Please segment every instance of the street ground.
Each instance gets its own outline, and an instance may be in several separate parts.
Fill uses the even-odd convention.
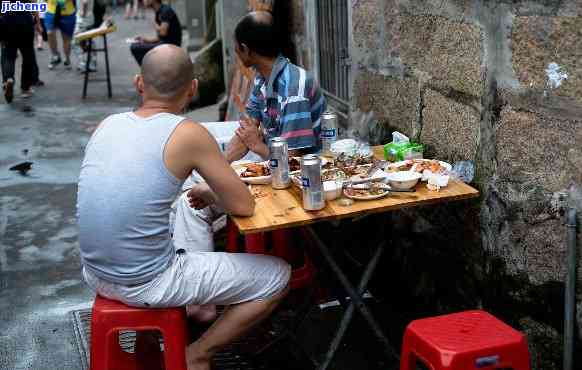
[[[138,103],[132,84],[132,78],[138,71],[125,39],[138,34],[150,33],[151,13],[146,20],[124,21],[118,13],[115,17],[119,30],[108,38],[113,86],[113,99],[107,99],[106,83],[100,82],[90,83],[87,100],[81,100],[82,76],[75,70],[66,72],[61,64],[53,71],[48,71],[49,51],[36,52],[42,78],[47,86],[37,88],[34,96],[26,101],[17,97],[11,105],[0,103],[0,370],[47,369],[78,370],[82,368],[69,315],[70,311],[90,307],[94,296],[81,279],[75,211],[77,181],[84,147],[97,124],[109,114],[133,109]],[[317,309],[305,326],[305,343],[317,353],[321,353],[328,342],[339,313],[338,309],[328,309],[325,315]],[[342,346],[344,354],[338,360],[338,369],[380,369],[382,363],[366,354],[367,342],[373,342],[372,336],[365,331],[348,336],[348,342],[358,342],[363,349],[362,353],[347,345]],[[196,121],[217,121],[217,106],[212,106],[190,113]],[[9,171],[9,167],[24,161],[33,161],[32,169],[25,176],[13,171]],[[99,54],[97,78],[104,77],[103,55]],[[19,92],[19,70],[17,70],[17,92]],[[360,321],[355,327],[364,327]],[[74,67],[79,62],[73,58]],[[297,368],[290,362],[289,368]]]

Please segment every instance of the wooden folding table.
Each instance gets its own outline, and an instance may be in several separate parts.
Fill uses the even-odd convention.
[[[255,215],[248,217],[231,217],[242,235],[300,226],[307,226],[307,231],[313,239],[314,243],[348,294],[351,300],[336,334],[331,344],[324,360],[319,366],[320,370],[327,369],[344,335],[355,309],[361,314],[370,326],[375,335],[382,344],[386,354],[390,357],[397,357],[396,353],[362,298],[362,296],[386,245],[384,240],[379,245],[368,263],[357,288],[350,282],[333,257],[328,246],[327,247],[309,225],[323,221],[329,221],[422,206],[479,197],[479,193],[476,189],[458,180],[451,180],[447,186],[437,191],[428,190],[425,183],[419,183],[416,187],[416,191],[411,193],[400,193],[394,192],[381,199],[366,201],[355,201],[352,206],[340,206],[337,201],[328,202],[325,208],[319,211],[305,211],[302,207],[301,190],[294,186],[283,190],[274,190],[268,185],[253,185],[263,195],[256,199]],[[376,158],[382,159],[382,146],[373,147]]]

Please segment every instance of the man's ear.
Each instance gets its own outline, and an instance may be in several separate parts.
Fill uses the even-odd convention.
[[[241,49],[242,53],[245,57],[250,57],[251,55],[251,50],[246,44],[242,43],[241,45]]]
[[[143,95],[144,91],[143,75],[138,74],[134,76],[134,80],[133,82],[137,92],[138,92],[139,95]]]

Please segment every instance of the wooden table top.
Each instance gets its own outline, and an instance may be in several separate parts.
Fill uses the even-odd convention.
[[[100,36],[110,33],[115,32],[118,28],[114,25],[110,25],[112,26],[106,27],[104,26],[87,31],[80,33],[76,34],[74,38],[75,38],[76,41],[81,41],[94,38]]]
[[[317,222],[391,211],[405,208],[473,198],[480,196],[478,190],[458,180],[451,180],[447,186],[438,191],[429,191],[424,182],[419,182],[416,187],[416,192],[408,193],[391,193],[387,196],[376,200],[364,201],[355,201],[351,206],[340,206],[336,200],[326,202],[326,207],[319,211],[305,211],[302,207],[302,199],[301,190],[292,185],[288,188],[283,190],[273,190],[270,185],[252,185],[253,188],[259,189],[265,196],[256,199],[255,215],[248,217],[242,217],[230,216],[242,234],[248,234],[311,224]],[[383,158],[382,146],[373,148],[377,158]]]

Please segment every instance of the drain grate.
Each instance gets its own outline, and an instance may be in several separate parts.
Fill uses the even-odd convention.
[[[249,343],[260,343],[264,338],[260,337],[262,333],[259,331],[244,338],[244,342],[235,342],[228,346],[222,351],[215,355],[213,362],[213,369],[220,370],[266,370],[268,367],[264,364],[252,361],[248,351]],[[80,353],[83,367],[83,370],[89,370],[90,342],[90,337],[91,309],[77,310],[70,313],[78,349]],[[120,331],[119,339],[119,343],[122,350],[131,353],[135,353],[135,343],[136,335],[135,331]],[[160,345],[163,350],[163,341],[160,339]]]

